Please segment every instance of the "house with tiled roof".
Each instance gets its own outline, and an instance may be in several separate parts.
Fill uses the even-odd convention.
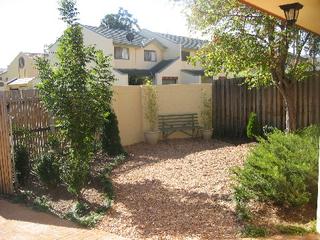
[[[201,83],[201,80],[204,73],[200,66],[193,66],[187,62],[188,57],[193,55],[205,42],[198,39],[154,32],[144,29],[138,32],[129,32],[117,29],[110,29],[103,26],[96,27],[92,26],[82,25],[84,41],[85,45],[94,45],[97,49],[101,49],[105,55],[112,56],[112,61],[113,71],[117,80],[116,85],[126,85],[141,84],[145,77],[151,78],[155,84]],[[54,54],[58,45],[58,41],[49,47],[49,59],[54,62],[55,60]]]
[[[17,90],[34,88],[39,81],[38,76],[38,72],[35,66],[35,57],[42,57],[45,55],[42,53],[20,52],[10,63],[5,71],[0,72],[0,80],[3,84],[3,90]]]

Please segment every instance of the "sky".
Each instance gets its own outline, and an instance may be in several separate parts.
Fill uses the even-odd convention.
[[[0,68],[6,68],[19,52],[43,52],[45,46],[55,42],[55,41],[63,32],[66,26],[59,18],[58,5],[58,0],[0,0],[0,26],[1,30],[0,39]],[[117,13],[120,6],[127,10],[137,19],[141,28],[146,28],[150,30],[160,32],[186,36],[193,36],[188,29],[186,18],[182,11],[183,7],[169,0],[77,0],[77,6],[80,13],[80,23],[94,26],[98,26],[102,18],[109,13]]]

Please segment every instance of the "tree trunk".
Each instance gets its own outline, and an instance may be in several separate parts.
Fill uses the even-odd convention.
[[[291,132],[297,130],[297,113],[294,98],[294,89],[292,84],[290,84],[289,87],[284,88],[286,89],[279,89],[282,96],[284,100],[285,105],[286,117],[286,125],[285,123],[286,128],[286,132]]]

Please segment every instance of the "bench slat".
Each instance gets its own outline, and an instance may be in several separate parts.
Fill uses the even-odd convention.
[[[161,131],[165,131],[180,130],[184,129],[186,130],[190,130],[194,129],[195,130],[200,128],[200,126],[196,126],[194,127],[191,126],[187,127],[181,127],[167,128],[160,128]]]
[[[197,113],[188,113],[184,114],[162,114],[158,115],[161,117],[162,116],[188,116],[197,115]]]
[[[194,126],[190,125],[186,126],[177,125],[175,126],[166,126],[159,128],[160,130],[167,129],[179,129],[183,128],[187,129],[198,128],[201,126]]]
[[[170,124],[175,123],[195,123],[199,121],[195,120],[168,120],[166,121],[159,121],[159,123],[166,123]]]

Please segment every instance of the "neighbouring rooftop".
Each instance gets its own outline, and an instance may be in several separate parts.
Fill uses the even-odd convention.
[[[143,47],[147,45],[153,41],[157,41],[157,38],[149,38],[139,33],[141,32],[133,32],[134,36],[133,40],[129,41],[127,38],[128,31],[117,29],[106,28],[105,26],[100,26],[98,27],[86,25],[81,25],[84,27],[103,36],[107,38],[112,39],[115,44],[124,45],[131,45],[139,47]],[[154,32],[147,30],[155,35],[155,36],[160,37],[176,44],[181,44],[182,48],[191,49],[197,49],[201,47],[205,42],[204,40],[169,34]],[[159,45],[161,43],[158,41]]]

